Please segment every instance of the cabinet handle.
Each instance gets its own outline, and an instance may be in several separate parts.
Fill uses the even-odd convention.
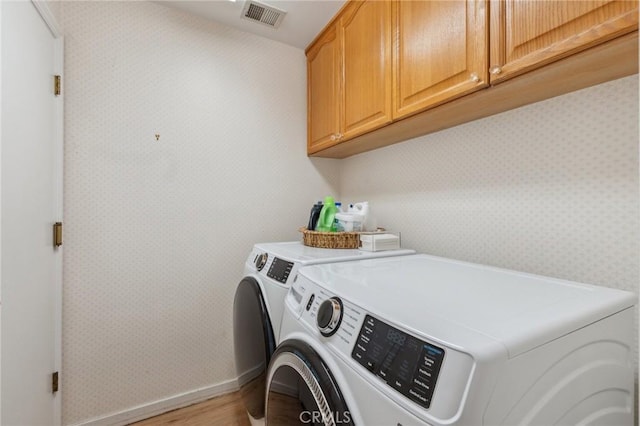
[[[344,135],[341,133],[336,133],[338,134],[333,134],[330,136],[330,140],[334,142],[340,141],[343,137]]]
[[[480,79],[477,73],[473,72],[475,73],[471,73],[470,76],[471,81],[476,82],[478,82]]]
[[[499,66],[494,66],[490,68],[489,71],[492,75],[497,75],[501,73],[502,71],[501,67]]]

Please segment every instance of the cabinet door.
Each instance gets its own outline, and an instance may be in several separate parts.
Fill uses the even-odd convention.
[[[345,10],[339,22],[339,38],[341,42],[341,54],[343,73],[341,96],[342,113],[341,118],[341,126],[342,140],[349,139],[389,123],[392,118],[392,97],[391,86],[392,82],[391,67],[392,63],[391,52],[392,35],[391,30],[391,2],[384,0],[352,1]]]
[[[340,71],[336,28],[334,26],[326,31],[307,52],[307,85],[308,89],[307,98],[308,104],[307,108],[308,114],[307,124],[308,134],[307,148],[309,154],[336,144],[336,136],[339,132],[339,92],[340,88],[339,81]]]
[[[495,83],[520,74],[632,31],[638,28],[638,2],[634,0],[613,1],[599,0],[586,1],[580,0],[569,1],[511,0],[491,1],[491,38],[490,63],[491,83]]]
[[[394,118],[402,117],[448,101],[487,86],[488,78],[488,44],[487,4],[485,0],[427,0],[423,1],[394,1],[393,18],[395,26],[394,89]]]

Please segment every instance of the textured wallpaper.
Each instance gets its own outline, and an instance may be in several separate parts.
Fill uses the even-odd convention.
[[[255,242],[299,239],[298,227],[305,224],[316,197],[337,192],[338,163],[331,160],[311,160],[306,157],[306,76],[304,51],[227,28],[148,2],[71,2],[62,4],[66,49],[65,74],[65,235],[63,341],[63,424],[75,424],[234,379],[231,316],[235,287],[242,276],[244,260]]]
[[[640,270],[640,207],[638,173],[638,79],[636,75],[524,107],[396,145],[348,158],[341,163],[341,194],[343,201],[368,201],[379,226],[401,231],[403,244],[421,252],[624,289],[637,290]]]
[[[65,34],[65,242],[63,330],[63,425],[79,424],[234,379],[231,316],[233,296],[247,254],[254,242],[298,239],[297,227],[306,223],[310,206],[324,195],[335,194],[343,201],[369,201],[378,225],[402,232],[403,245],[427,253],[637,291],[639,278],[638,87],[637,75],[343,160],[306,158],[306,77],[304,51],[205,21],[149,2],[70,2],[58,6]]]

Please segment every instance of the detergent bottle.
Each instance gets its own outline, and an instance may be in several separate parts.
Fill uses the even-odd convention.
[[[367,201],[350,204],[348,208],[347,212],[353,215],[361,215],[361,231],[365,231],[369,230],[370,224],[368,224],[367,220],[369,216],[369,205]]]
[[[311,231],[315,230],[316,228],[320,213],[322,209],[323,205],[322,201],[318,201],[312,208],[310,212],[310,216],[308,224],[307,229]]]
[[[324,203],[317,222],[316,231],[325,232],[336,232],[335,221],[335,215],[338,210],[335,204],[333,197],[329,196],[325,196]]]
[[[334,216],[334,223],[333,227],[336,232],[340,232],[340,228],[338,219],[338,215],[342,213],[342,203],[337,201],[335,203],[336,209],[336,213]]]

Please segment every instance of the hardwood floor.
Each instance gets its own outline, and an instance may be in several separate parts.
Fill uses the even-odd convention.
[[[154,417],[139,422],[133,423],[129,426],[159,426],[168,425],[203,426],[213,426],[217,425],[232,426],[251,426],[239,394],[236,392],[218,397],[196,404],[179,409]]]

